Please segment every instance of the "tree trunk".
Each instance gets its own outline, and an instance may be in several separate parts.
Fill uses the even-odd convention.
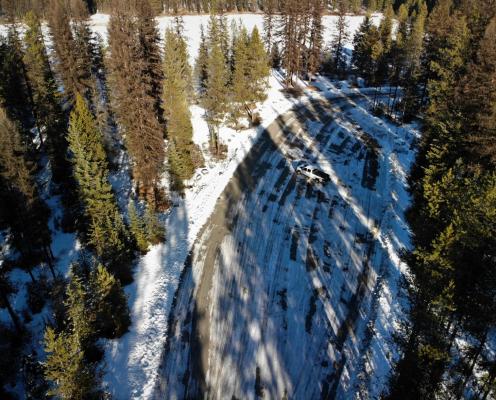
[[[477,360],[479,357],[483,349],[486,342],[487,333],[485,333],[478,346],[475,354],[472,359],[469,367],[466,372],[464,380],[457,396],[457,400],[461,400],[463,396],[465,388],[473,374],[473,371],[475,367]]]
[[[7,295],[2,291],[0,289],[0,296],[2,299],[3,303],[4,303],[17,331],[17,332],[21,332],[22,329],[21,324],[16,314],[11,305]]]
[[[390,110],[390,114],[394,111],[397,98],[398,86],[400,85],[398,84],[397,83],[394,94],[393,99]]]
[[[36,283],[36,280],[33,274],[31,269],[28,269],[27,271],[31,278],[33,283]]]
[[[50,246],[45,246],[44,250],[45,252],[47,263],[51,272],[53,279],[56,279],[53,262],[53,254],[51,250]]]
[[[38,131],[41,146],[45,145],[44,144],[43,136],[42,135],[41,128],[39,125],[38,117],[34,100],[33,91],[27,74],[26,67],[24,62],[21,62],[21,67],[26,85],[27,90],[30,103],[31,103],[32,111],[34,119],[35,125]]]

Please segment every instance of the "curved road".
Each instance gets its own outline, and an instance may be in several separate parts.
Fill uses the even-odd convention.
[[[187,262],[171,313],[168,338],[156,393],[156,399],[210,398],[217,399],[279,398],[288,399],[339,398],[361,390],[356,380],[351,383],[350,371],[365,371],[363,356],[371,342],[366,333],[367,325],[374,322],[374,294],[387,268],[387,254],[377,237],[389,219],[385,217],[393,201],[390,195],[395,178],[384,165],[388,155],[381,143],[391,144],[393,139],[384,135],[375,118],[369,116],[364,130],[354,119],[356,108],[368,100],[361,93],[349,97],[337,96],[327,101],[314,100],[282,116],[270,125],[239,167],[218,201],[214,212],[203,229]],[[332,176],[331,182],[324,186],[311,184],[294,173],[294,161],[304,159],[318,165]]]

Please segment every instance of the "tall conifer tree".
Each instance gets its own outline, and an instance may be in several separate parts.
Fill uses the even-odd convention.
[[[188,100],[191,95],[191,69],[188,62],[187,48],[185,40],[181,35],[169,28],[165,32],[163,102],[168,131],[169,143],[169,160],[171,172],[176,182],[180,187],[182,180],[191,179],[195,168],[192,158],[193,145],[192,136],[193,132]]]
[[[49,210],[44,202],[40,199],[33,173],[33,167],[26,159],[26,147],[21,143],[19,131],[16,126],[7,116],[5,111],[0,107],[0,180],[2,184],[2,203],[9,212],[3,216],[11,230],[10,240],[12,245],[21,254],[17,264],[29,272],[37,266],[44,263],[48,264],[53,274],[53,258],[51,252],[51,234],[48,225]]]
[[[103,146],[101,133],[96,127],[95,122],[82,97],[77,95],[75,107],[70,118],[69,137],[70,149],[73,155],[74,172],[88,219],[88,241],[100,259],[111,266],[114,271],[121,277],[126,276],[126,263],[128,256],[126,249],[127,230],[119,213],[108,177],[108,169],[105,151]]]
[[[42,129],[41,135],[45,138],[51,162],[53,178],[56,182],[67,181],[67,175],[71,171],[66,159],[68,143],[65,136],[66,130],[66,118],[61,107],[56,85],[49,62],[40,23],[35,13],[29,12],[26,17],[27,30],[24,38],[26,49],[24,56],[24,60],[32,89],[33,97],[33,104],[38,122],[38,126]]]
[[[122,128],[126,146],[132,161],[133,178],[138,188],[139,195],[153,205],[158,201],[160,175],[163,169],[165,157],[164,138],[164,129],[161,119],[161,113],[158,109],[160,102],[161,82],[157,81],[158,77],[162,74],[156,33],[154,29],[154,19],[148,16],[137,17],[129,10],[123,10],[119,4],[114,4],[108,30],[110,54],[109,63],[111,91],[113,106],[118,121]],[[161,69],[157,73],[157,66]]]

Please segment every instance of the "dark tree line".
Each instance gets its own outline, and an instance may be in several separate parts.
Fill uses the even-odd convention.
[[[167,14],[190,13],[209,13],[213,11],[232,12],[266,12],[268,9],[278,13],[284,11],[286,1],[282,0],[150,0],[149,3],[153,11],[156,15],[164,13]],[[347,12],[359,13],[365,10],[373,11],[378,10],[385,10],[389,5],[393,5],[397,10],[401,4],[411,2],[411,0],[323,0],[323,4],[326,12],[333,13],[341,6],[345,7]],[[0,3],[0,15],[5,15],[12,11],[18,16],[22,16],[31,9],[41,15],[44,15],[49,9],[50,0],[2,0]],[[87,11],[92,14],[98,12],[110,13],[112,7],[113,0],[84,0],[84,4]],[[429,7],[434,5],[435,0],[428,2]],[[78,0],[69,0],[76,2]]]
[[[238,127],[243,118],[256,123],[255,104],[264,99],[269,68],[261,37],[256,29],[250,34],[241,26],[228,30],[226,18],[213,15],[197,66],[199,87],[193,84],[181,18],[177,17],[173,28],[167,30],[162,48],[152,7],[147,1],[131,0],[113,3],[108,33],[108,46],[104,51],[101,40],[90,30],[88,6],[81,0],[52,0],[45,14],[50,37],[46,38],[37,12],[31,11],[21,15],[11,1],[7,18],[11,22],[6,36],[0,38],[0,225],[3,243],[8,245],[0,263],[0,307],[6,309],[12,320],[11,326],[2,326],[1,348],[9,348],[7,363],[12,363],[11,371],[0,374],[1,387],[22,368],[27,395],[37,397],[52,395],[69,399],[100,398],[104,395],[99,388],[102,351],[97,339],[120,337],[130,325],[127,301],[121,287],[132,280],[131,265],[136,252],[146,253],[150,245],[164,241],[165,233],[156,213],[168,207],[168,195],[162,182],[170,175],[172,189],[182,190],[183,185],[203,163],[202,154],[192,140],[193,131],[189,106],[198,96],[210,122],[217,130],[223,122]],[[67,278],[60,276],[51,248],[53,229],[75,232],[83,247]],[[128,153],[135,196],[130,197],[127,213],[120,209],[110,181],[111,169],[123,151]],[[46,363],[41,365],[36,354],[21,357],[23,346],[29,339],[27,325],[32,315],[41,312],[46,304],[50,311],[45,336]],[[29,306],[22,313],[11,304],[17,289],[27,289]],[[25,288],[18,288],[11,279],[13,269],[23,269],[32,280]],[[59,198],[63,208],[63,219],[52,215],[46,201]],[[27,25],[22,35],[19,28],[21,21]],[[225,148],[218,143],[212,149]],[[52,48],[45,48],[48,38]]]
[[[410,181],[414,202],[407,216],[413,232],[414,251],[404,256],[412,272],[412,278],[408,285],[412,306],[409,323],[404,326],[400,338],[403,353],[392,379],[388,399],[476,398],[487,399],[495,395],[496,370],[493,344],[489,334],[495,328],[496,302],[495,221],[496,203],[495,148],[496,106],[495,82],[496,76],[496,3],[491,0],[477,2],[444,0],[439,2],[427,18],[424,36],[412,38],[416,49],[407,64],[406,73],[413,69],[414,85],[405,88],[404,97],[411,112],[424,114],[423,136],[418,157]],[[408,31],[420,33],[419,13]]]
[[[53,381],[54,393],[61,394],[66,380],[72,380],[70,392],[65,392],[61,397],[86,399],[96,386],[83,376],[98,378],[96,364],[102,354],[96,343],[99,337],[118,337],[125,332],[129,323],[128,305],[120,284],[130,282],[130,264],[135,241],[127,229],[108,180],[107,157],[98,120],[105,105],[102,75],[103,59],[87,23],[87,12],[84,4],[75,2],[69,4],[53,0],[49,22],[53,46],[53,61],[49,60],[41,25],[35,13],[29,11],[25,17],[26,30],[21,36],[16,15],[9,15],[10,24],[7,36],[0,38],[0,219],[3,245],[9,245],[0,254],[0,307],[6,309],[12,320],[12,329],[2,324],[0,346],[10,348],[6,362],[12,365],[0,374],[1,397],[9,398],[3,387],[7,379],[19,379],[17,368],[22,368],[27,395],[38,398],[47,393],[48,387],[43,376]],[[52,229],[58,226],[63,230],[76,231],[85,248],[84,274],[78,266],[72,267],[74,278],[67,280],[59,275],[52,249]],[[26,326],[34,314],[41,312],[46,303],[53,312],[46,338],[47,364],[41,369],[36,353],[32,357],[22,356],[23,340],[30,340]],[[95,316],[88,328],[88,339],[83,339],[76,326],[75,312],[82,306],[80,301],[69,303],[75,281],[80,282],[85,292],[84,308],[79,316],[81,320]],[[45,199],[58,194],[64,207],[64,218],[50,223],[51,213]],[[9,277],[14,269],[26,270],[32,280],[25,288],[17,288]],[[27,290],[27,308],[20,313],[11,303],[11,296],[19,289]],[[59,92],[59,83],[63,88],[63,93]]]

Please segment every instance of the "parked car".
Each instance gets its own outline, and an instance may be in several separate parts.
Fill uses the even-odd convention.
[[[312,181],[318,182],[319,183],[324,184],[330,181],[330,177],[328,174],[317,168],[308,164],[303,164],[298,165],[296,169],[296,173],[305,176]]]

